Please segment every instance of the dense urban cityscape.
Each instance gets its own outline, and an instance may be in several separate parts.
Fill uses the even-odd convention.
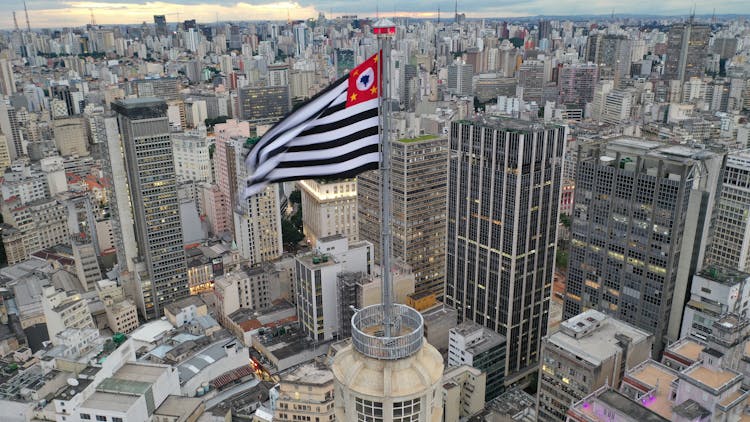
[[[36,27],[34,9],[22,2],[0,39],[0,421],[115,422],[254,422],[287,421],[426,422],[567,421],[571,422],[750,421],[750,14],[549,16],[478,18],[456,6],[417,17],[395,13],[360,15],[318,12],[303,19],[201,22],[188,15],[155,10],[140,24],[98,24],[94,7],[85,26]],[[259,193],[244,195],[257,170],[246,164],[284,117],[293,115],[351,76],[378,100],[377,126],[361,130],[380,140],[381,168],[342,178],[320,177],[263,184]],[[380,71],[358,81],[359,67],[381,57]],[[314,116],[330,123],[334,108]],[[347,108],[356,100],[342,84]],[[337,126],[322,136],[339,136]]]

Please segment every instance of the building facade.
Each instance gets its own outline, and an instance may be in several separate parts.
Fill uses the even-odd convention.
[[[357,179],[331,180],[310,180],[296,182],[301,192],[301,201],[303,221],[303,231],[308,242],[315,248],[318,238],[339,234],[345,236],[352,242],[358,241],[359,237],[357,214]]]
[[[434,293],[438,298],[444,295],[445,247],[447,208],[446,198],[447,192],[448,139],[439,136],[425,135],[420,137],[403,139],[392,142],[391,169],[393,224],[393,256],[411,266],[416,281],[415,288],[416,293]],[[362,239],[370,241],[374,246],[376,259],[379,259],[380,237],[379,176],[376,171],[362,173],[358,178],[359,233]]]
[[[111,106],[117,112],[122,145],[124,151],[136,238],[141,256],[146,267],[150,287],[142,289],[143,305],[141,311],[146,319],[161,317],[165,305],[189,295],[186,261],[179,211],[179,205],[171,139],[164,101],[152,98],[115,101]]]
[[[668,145],[632,138],[618,138],[579,147],[570,259],[564,302],[563,318],[568,319],[587,309],[597,309],[654,334],[654,356],[659,356],[668,339],[674,340],[678,338],[689,277],[702,262],[708,237],[709,221],[722,161],[721,156],[702,149]]]
[[[558,212],[562,181],[562,162],[567,130],[564,126],[544,125],[512,119],[486,117],[452,123],[451,129],[448,189],[448,211],[446,284],[445,303],[459,311],[459,321],[472,320],[497,332],[507,339],[506,382],[511,383],[533,372],[538,363],[541,338],[546,334],[556,249]]]

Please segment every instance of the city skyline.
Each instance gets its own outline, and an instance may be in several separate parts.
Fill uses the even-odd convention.
[[[298,2],[290,1],[256,0],[249,2],[223,1],[210,4],[203,0],[141,2],[137,1],[69,1],[31,0],[26,2],[30,25],[34,29],[82,26],[91,23],[92,14],[97,25],[111,25],[151,23],[153,14],[165,14],[168,23],[175,23],[187,19],[195,19],[200,22],[212,23],[220,21],[252,21],[275,20],[280,21],[316,18],[321,12],[328,16],[357,15],[365,17],[392,16],[426,19],[437,19],[439,9],[441,20],[451,20],[456,7],[469,18],[520,18],[542,16],[657,16],[665,18],[687,17],[695,9],[696,15],[740,15],[748,13],[743,0],[724,1],[719,7],[707,6],[699,7],[682,0],[663,1],[656,4],[642,0],[629,3],[627,10],[622,9],[622,4],[612,1],[598,2],[594,5],[565,0],[554,2],[547,0],[536,0],[529,2],[455,2],[450,0],[432,1],[422,0],[405,3],[381,3],[365,7],[341,0],[305,1]],[[14,29],[13,12],[16,12],[19,26],[24,27],[24,4],[22,0],[0,3],[0,29]]]

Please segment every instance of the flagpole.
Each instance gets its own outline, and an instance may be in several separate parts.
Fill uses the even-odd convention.
[[[391,256],[392,250],[391,157],[390,126],[390,113],[387,105],[390,98],[391,89],[390,78],[390,61],[393,35],[395,34],[395,24],[387,19],[381,19],[376,22],[372,31],[377,35],[380,54],[380,61],[379,65],[382,71],[379,79],[378,77],[380,102],[379,106],[380,124],[379,132],[380,138],[380,184],[381,228],[381,267],[382,279],[381,292],[382,300],[384,337],[388,338],[399,335],[398,319],[393,317],[392,272]]]

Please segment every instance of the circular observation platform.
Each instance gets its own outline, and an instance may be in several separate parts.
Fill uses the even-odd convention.
[[[413,308],[400,304],[393,304],[391,310],[392,319],[391,326],[391,337],[385,337],[384,329],[385,305],[377,304],[363,308],[354,314],[351,321],[352,327],[352,344],[355,350],[364,355],[373,358],[383,360],[396,360],[408,357],[419,351],[423,342],[424,331],[423,318],[421,314]]]

